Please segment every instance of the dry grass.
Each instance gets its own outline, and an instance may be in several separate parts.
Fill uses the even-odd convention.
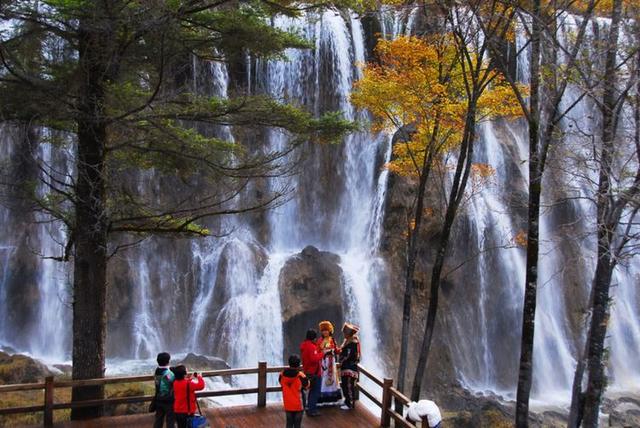
[[[44,395],[43,391],[19,391],[21,392],[5,393],[0,394],[0,408],[42,405],[44,399]],[[108,398],[138,396],[143,395],[152,395],[154,391],[153,383],[147,382],[145,383],[107,385],[105,389],[105,396]],[[42,412],[36,412],[34,413],[0,416],[0,427],[12,427],[28,425],[41,425],[43,422],[43,416]],[[137,403],[135,404],[125,404],[114,406],[107,406],[104,412],[108,415],[121,415],[147,412],[148,403]],[[57,388],[54,392],[54,399],[56,403],[69,402],[71,399],[71,388]],[[54,412],[54,422],[69,420],[70,410],[58,410]]]

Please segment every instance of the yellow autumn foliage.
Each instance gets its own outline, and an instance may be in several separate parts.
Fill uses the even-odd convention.
[[[432,158],[434,163],[440,162],[445,155],[460,144],[470,103],[464,85],[472,79],[458,57],[459,53],[452,35],[448,34],[439,34],[423,38],[404,36],[391,41],[379,40],[375,51],[380,62],[367,64],[362,77],[354,86],[351,99],[356,107],[368,110],[372,116],[372,126],[375,131],[386,131],[393,132],[405,126],[411,126],[411,134],[405,143],[395,145],[393,160],[387,164],[387,168],[394,173],[407,176],[417,175],[426,153],[437,154]],[[499,117],[512,117],[522,115],[521,108],[510,85],[498,74],[492,76],[491,83],[482,93],[476,104],[476,122]]]

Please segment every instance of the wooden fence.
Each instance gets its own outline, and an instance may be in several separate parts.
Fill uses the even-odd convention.
[[[4,415],[39,412],[44,412],[43,422],[45,427],[53,426],[53,411],[59,410],[98,406],[150,402],[154,396],[147,395],[107,398],[103,399],[66,402],[54,402],[54,389],[59,388],[69,388],[81,386],[88,386],[129,383],[149,382],[155,380],[152,374],[142,376],[129,376],[82,380],[62,380],[58,381],[52,376],[46,377],[44,382],[23,384],[0,385],[0,401],[3,393],[22,391],[44,391],[44,400],[42,405],[0,408],[0,415]],[[253,374],[257,374],[257,388],[234,388],[226,390],[201,391],[196,394],[200,398],[217,397],[234,395],[257,394],[257,407],[266,407],[267,393],[281,391],[280,386],[267,386],[267,374],[272,373],[278,373],[287,367],[280,366],[268,367],[266,362],[259,362],[258,368],[242,368],[207,371],[201,372],[203,378]],[[364,367],[359,366],[361,374],[383,389],[381,401],[373,392],[368,390],[360,383],[358,387],[359,391],[381,409],[380,427],[390,427],[390,423],[393,418],[396,427],[415,428],[413,424],[406,421],[402,415],[395,412],[393,408],[393,402],[397,399],[404,405],[409,404],[409,399],[393,387],[393,380],[388,378],[382,379],[375,376]],[[424,427],[429,426],[423,423]]]

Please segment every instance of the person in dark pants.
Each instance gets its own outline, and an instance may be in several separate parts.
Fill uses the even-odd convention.
[[[308,395],[308,399],[306,405],[307,415],[312,417],[320,415],[317,409],[317,402],[319,398],[321,390],[321,362],[323,355],[320,351],[316,343],[317,333],[314,329],[307,330],[306,341],[303,341],[300,347],[303,367],[304,372],[310,383],[310,389]]]
[[[302,394],[303,390],[309,387],[309,381],[304,373],[300,372],[300,358],[296,355],[289,356],[289,367],[280,373],[279,382],[282,386],[283,402],[286,415],[286,428],[301,428],[304,409],[302,401]]]
[[[166,428],[175,428],[175,417],[173,409],[174,403],[174,399],[173,384],[175,377],[173,372],[169,365],[170,361],[170,353],[162,352],[157,355],[157,360],[158,366],[154,372],[155,388],[154,402],[155,408],[155,415],[154,428],[162,428],[166,420]]]
[[[350,410],[354,408],[355,404],[356,385],[359,375],[358,364],[360,361],[360,343],[357,335],[359,328],[353,324],[345,323],[342,330],[345,339],[341,347],[341,351],[339,360],[341,364],[341,383],[344,399],[344,403],[340,408],[344,410]]]

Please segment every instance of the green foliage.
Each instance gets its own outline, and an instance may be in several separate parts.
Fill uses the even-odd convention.
[[[255,153],[255,143],[250,139],[266,128],[277,128],[289,134],[292,145],[308,141],[333,142],[356,127],[334,112],[316,118],[304,109],[262,96],[238,94],[226,100],[206,93],[193,93],[190,81],[192,62],[206,67],[208,61],[234,60],[248,54],[263,59],[280,58],[287,48],[307,49],[313,46],[299,34],[273,27],[268,23],[275,14],[298,15],[304,7],[322,7],[324,3],[302,5],[288,0],[268,1],[255,0],[238,4],[230,1],[214,2],[204,0],[138,1],[114,0],[104,3],[81,0],[48,0],[39,5],[29,1],[18,1],[0,5],[0,19],[9,20],[17,25],[0,33],[3,63],[0,67],[0,119],[24,122],[60,131],[50,141],[60,147],[74,144],[81,109],[86,99],[85,74],[89,66],[82,62],[82,46],[90,46],[84,52],[104,67],[98,82],[104,95],[100,111],[89,119],[106,123],[107,140],[104,148],[108,194],[106,204],[113,230],[140,231],[145,234],[155,231],[206,235],[210,233],[195,220],[206,217],[203,207],[212,208],[211,199],[226,200],[244,186],[249,178],[276,174],[282,164],[279,153]],[[125,180],[141,170],[153,170],[170,178],[176,186],[199,182],[201,187],[189,187],[194,205],[174,211],[175,200],[154,201],[142,195]],[[32,190],[36,204],[72,228],[74,189],[63,186],[63,191],[39,196]],[[236,127],[234,141],[224,140],[216,130],[223,126]],[[226,193],[211,189],[228,189]]]
[[[199,47],[196,52],[201,56],[206,57],[212,55],[206,50],[210,47],[209,43],[201,43],[205,40],[215,44],[220,51],[229,53],[247,51],[256,56],[267,57],[279,56],[285,48],[310,48],[314,46],[299,35],[281,30],[268,25],[266,10],[258,5],[255,7],[243,7],[234,10],[216,11],[207,10],[193,15],[185,25],[185,40]]]

